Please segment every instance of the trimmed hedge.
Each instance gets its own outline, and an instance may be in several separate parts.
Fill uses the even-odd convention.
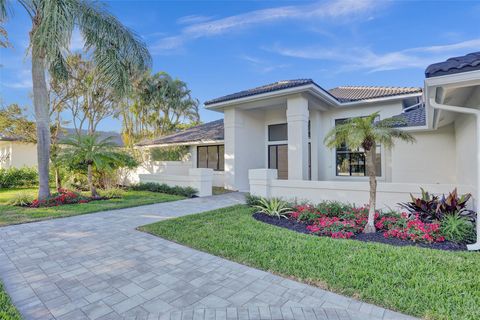
[[[0,169],[0,188],[8,188],[29,187],[38,186],[38,171],[34,168],[23,167],[25,168],[18,168]]]
[[[197,192],[197,190],[191,187],[169,186],[166,184],[162,184],[150,182],[145,183],[140,183],[130,186],[131,189],[137,191],[146,191],[162,193],[174,195],[184,196],[185,197],[190,198],[194,197]]]

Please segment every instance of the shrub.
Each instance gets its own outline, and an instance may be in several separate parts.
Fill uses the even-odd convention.
[[[27,206],[31,204],[34,200],[34,196],[28,192],[22,191],[23,192],[16,193],[8,203],[9,205],[18,206]]]
[[[425,242],[430,243],[437,242],[441,242],[445,241],[445,237],[441,234],[440,229],[440,223],[427,223],[422,221],[418,215],[408,217],[407,214],[403,214],[398,220],[391,228],[384,232],[384,238],[398,238],[404,240],[408,240],[416,242]]]
[[[100,191],[100,195],[103,197],[110,198],[121,198],[124,196],[125,192],[126,191],[120,188],[109,188]]]
[[[187,146],[173,146],[171,147],[165,147],[151,148],[150,151],[150,155],[152,160],[155,161],[179,161],[183,160],[188,153],[189,151],[189,147]]]
[[[84,203],[90,202],[93,198],[84,197],[79,193],[64,189],[59,189],[57,193],[54,193],[44,200],[40,200],[36,199],[31,202],[30,207],[34,208],[45,207],[50,207],[63,205],[67,204]]]
[[[262,198],[258,196],[252,195],[249,193],[248,192],[245,196],[246,204],[251,207],[253,207],[257,205],[260,205],[260,201]]]
[[[255,208],[259,210],[258,212],[264,213],[270,216],[273,216],[279,218],[283,217],[287,218],[289,213],[293,212],[292,211],[287,202],[280,200],[282,199],[275,198],[267,199],[263,198],[259,200],[259,204],[254,206]]]
[[[447,197],[443,194],[441,198],[435,195],[433,195],[421,188],[421,197],[418,198],[410,194],[412,201],[398,204],[414,215],[418,215],[421,221],[429,223],[436,221],[440,221],[445,215],[457,213],[473,222],[475,221],[475,212],[466,209],[467,202],[471,198],[471,194],[466,194],[459,196],[456,189],[449,193]]]
[[[146,191],[162,193],[183,196],[189,198],[194,197],[197,192],[197,190],[191,187],[168,186],[167,184],[162,184],[150,182],[142,183],[135,184],[130,186],[131,189],[137,191]]]
[[[469,243],[474,241],[475,237],[475,230],[474,226],[470,221],[458,214],[451,214],[445,216],[442,220],[440,229],[442,234],[445,238],[447,240],[458,243]]]
[[[352,209],[352,206],[338,201],[323,201],[316,206],[316,209],[321,213],[331,217],[336,216],[338,216],[343,213]]]
[[[26,167],[22,168],[18,168],[0,169],[0,188],[31,187],[38,185],[38,171],[34,168],[29,168]]]

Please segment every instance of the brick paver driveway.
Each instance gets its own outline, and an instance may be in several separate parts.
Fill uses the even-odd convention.
[[[401,319],[408,319],[403,315],[248,267],[176,244],[135,230],[136,227],[164,219],[223,207],[243,202],[243,195],[235,193],[211,197],[191,199],[40,222],[0,228],[0,276],[14,303],[26,319],[182,319]]]

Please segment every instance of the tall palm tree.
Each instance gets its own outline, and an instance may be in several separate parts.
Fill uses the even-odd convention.
[[[388,149],[392,148],[394,144],[394,140],[397,139],[409,142],[414,142],[415,138],[406,131],[393,127],[405,121],[400,118],[389,118],[378,121],[375,120],[379,117],[378,111],[366,117],[358,117],[350,119],[343,123],[334,127],[326,136],[324,141],[327,147],[332,148],[339,148],[345,146],[352,150],[362,148],[365,154],[367,171],[369,178],[370,192],[368,222],[364,230],[365,234],[375,232],[375,228],[374,221],[376,201],[377,175],[375,163],[376,155],[376,147],[379,144]]]
[[[108,138],[101,140],[97,134],[91,135],[75,135],[67,138],[63,142],[67,147],[63,149],[60,158],[63,159],[67,164],[68,162],[87,166],[87,175],[88,183],[92,198],[99,196],[93,181],[93,173],[94,169],[99,170],[107,170],[111,163],[123,161],[122,160],[124,153],[115,149],[116,146],[112,139]]]
[[[99,72],[108,84],[120,93],[126,92],[132,75],[147,70],[151,63],[151,57],[145,45],[138,36],[124,26],[99,3],[85,0],[17,0],[31,18],[32,26],[29,34],[32,65],[33,101],[35,112],[37,135],[37,147],[39,178],[39,198],[43,199],[49,196],[48,176],[49,168],[50,136],[50,127],[48,95],[46,80],[46,70],[52,78],[63,79],[68,79],[68,68],[66,60],[66,55],[69,50],[72,33],[76,28],[80,31],[85,42],[85,50],[91,54],[94,62],[99,68]],[[2,23],[6,20],[8,11],[6,7],[7,0],[0,0],[0,19]]]

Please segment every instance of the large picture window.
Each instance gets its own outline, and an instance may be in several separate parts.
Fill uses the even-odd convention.
[[[336,176],[367,176],[368,172],[366,166],[365,152],[362,147],[354,150],[350,149],[345,145],[343,145],[336,149]],[[377,176],[381,176],[381,149],[380,145],[376,145],[376,156],[375,163]],[[335,119],[335,126],[339,125],[343,123],[349,119]]]
[[[210,168],[216,171],[224,171],[224,145],[214,145],[210,146],[197,146],[197,168]]]

